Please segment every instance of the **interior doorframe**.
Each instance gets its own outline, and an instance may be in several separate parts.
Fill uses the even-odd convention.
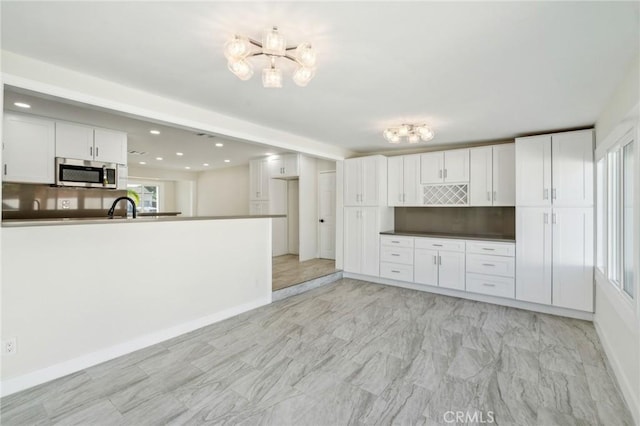
[[[334,178],[336,183],[336,186],[334,191],[336,210],[334,217],[334,226],[337,230],[337,217],[338,213],[337,200],[338,195],[337,186],[338,186],[337,179],[337,170],[325,170],[318,172],[316,183],[317,207],[316,216],[317,228],[316,233],[318,237],[317,240],[317,250],[318,258],[322,258],[321,255],[321,249],[322,243],[321,239],[320,218],[320,176],[327,174],[334,174]],[[337,240],[334,236],[334,261],[338,260],[337,259]]]

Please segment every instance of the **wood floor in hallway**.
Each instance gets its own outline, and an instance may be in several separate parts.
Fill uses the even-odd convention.
[[[285,255],[273,257],[272,270],[272,289],[275,291],[336,272],[334,260],[324,259],[311,259],[300,263],[298,255]]]

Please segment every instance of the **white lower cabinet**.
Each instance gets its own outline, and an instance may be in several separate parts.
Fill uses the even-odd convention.
[[[416,283],[436,286],[460,290],[465,290],[465,243],[461,240],[446,240],[426,238],[416,238],[415,243],[415,248],[414,279]]]
[[[516,261],[516,278],[517,282],[516,293],[516,300],[551,305],[552,299],[552,243],[551,208],[545,207],[517,207],[516,212],[516,250],[518,254]]]
[[[414,278],[413,266],[414,262],[413,238],[409,237],[381,236],[380,241],[380,276],[384,278],[389,278],[403,281],[412,282]]]
[[[506,298],[514,298],[515,294],[515,282],[513,278],[502,277],[472,273],[467,273],[466,280],[466,291],[477,293]]]
[[[415,248],[414,269],[414,280],[416,283],[435,286],[438,285],[438,250],[422,249]]]
[[[348,207],[344,209],[344,252],[343,257],[344,267],[344,271],[349,272],[374,276],[379,276],[379,235],[381,218],[377,207]]]
[[[460,290],[465,290],[465,253],[439,251],[438,254],[439,258],[438,271],[438,285],[442,287]]]

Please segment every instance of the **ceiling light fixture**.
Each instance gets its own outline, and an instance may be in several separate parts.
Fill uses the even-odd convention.
[[[209,163],[203,163],[203,166],[208,167],[209,165]]]
[[[23,102],[15,102],[14,105],[21,108],[31,108],[31,105],[28,104]]]
[[[161,132],[158,130],[150,130],[149,133],[155,135],[159,135]]]
[[[287,47],[285,39],[275,26],[271,30],[267,30],[263,35],[262,43],[243,35],[235,35],[225,44],[224,53],[228,61],[228,69],[243,81],[251,78],[253,74],[253,68],[248,59],[252,57],[263,55],[267,56],[267,68],[263,69],[262,76],[263,88],[281,88],[283,79],[282,69],[276,67],[276,59],[283,58],[290,60],[298,66],[293,75],[293,79],[297,86],[305,87],[315,75],[316,53],[310,44],[306,42],[294,47]]]
[[[182,156],[185,155],[181,152],[176,152],[176,155],[178,156]]]
[[[227,159],[225,159],[224,162],[226,163],[230,163],[231,160]]]
[[[388,128],[384,130],[383,135],[391,144],[399,144],[404,137],[410,144],[414,144],[420,142],[420,140],[427,141],[433,139],[434,133],[430,128],[423,124],[401,124],[400,126]]]
[[[146,162],[142,161],[140,161],[139,164],[142,165],[146,165]]]
[[[189,166],[185,166],[185,170],[186,169],[188,170],[192,168]]]
[[[222,143],[216,143],[215,146],[218,147],[222,147],[225,145]]]
[[[156,157],[156,160],[161,161],[163,160],[163,157]]]

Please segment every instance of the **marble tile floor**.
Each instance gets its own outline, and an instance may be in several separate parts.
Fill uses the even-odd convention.
[[[334,260],[324,259],[311,259],[300,263],[298,255],[284,255],[282,256],[273,257],[272,270],[272,290],[275,291],[298,284],[336,272]]]
[[[206,425],[445,425],[459,411],[470,416],[468,425],[492,418],[497,425],[633,425],[633,421],[607,365],[592,323],[348,279],[337,281],[34,388],[1,399],[1,425]]]

